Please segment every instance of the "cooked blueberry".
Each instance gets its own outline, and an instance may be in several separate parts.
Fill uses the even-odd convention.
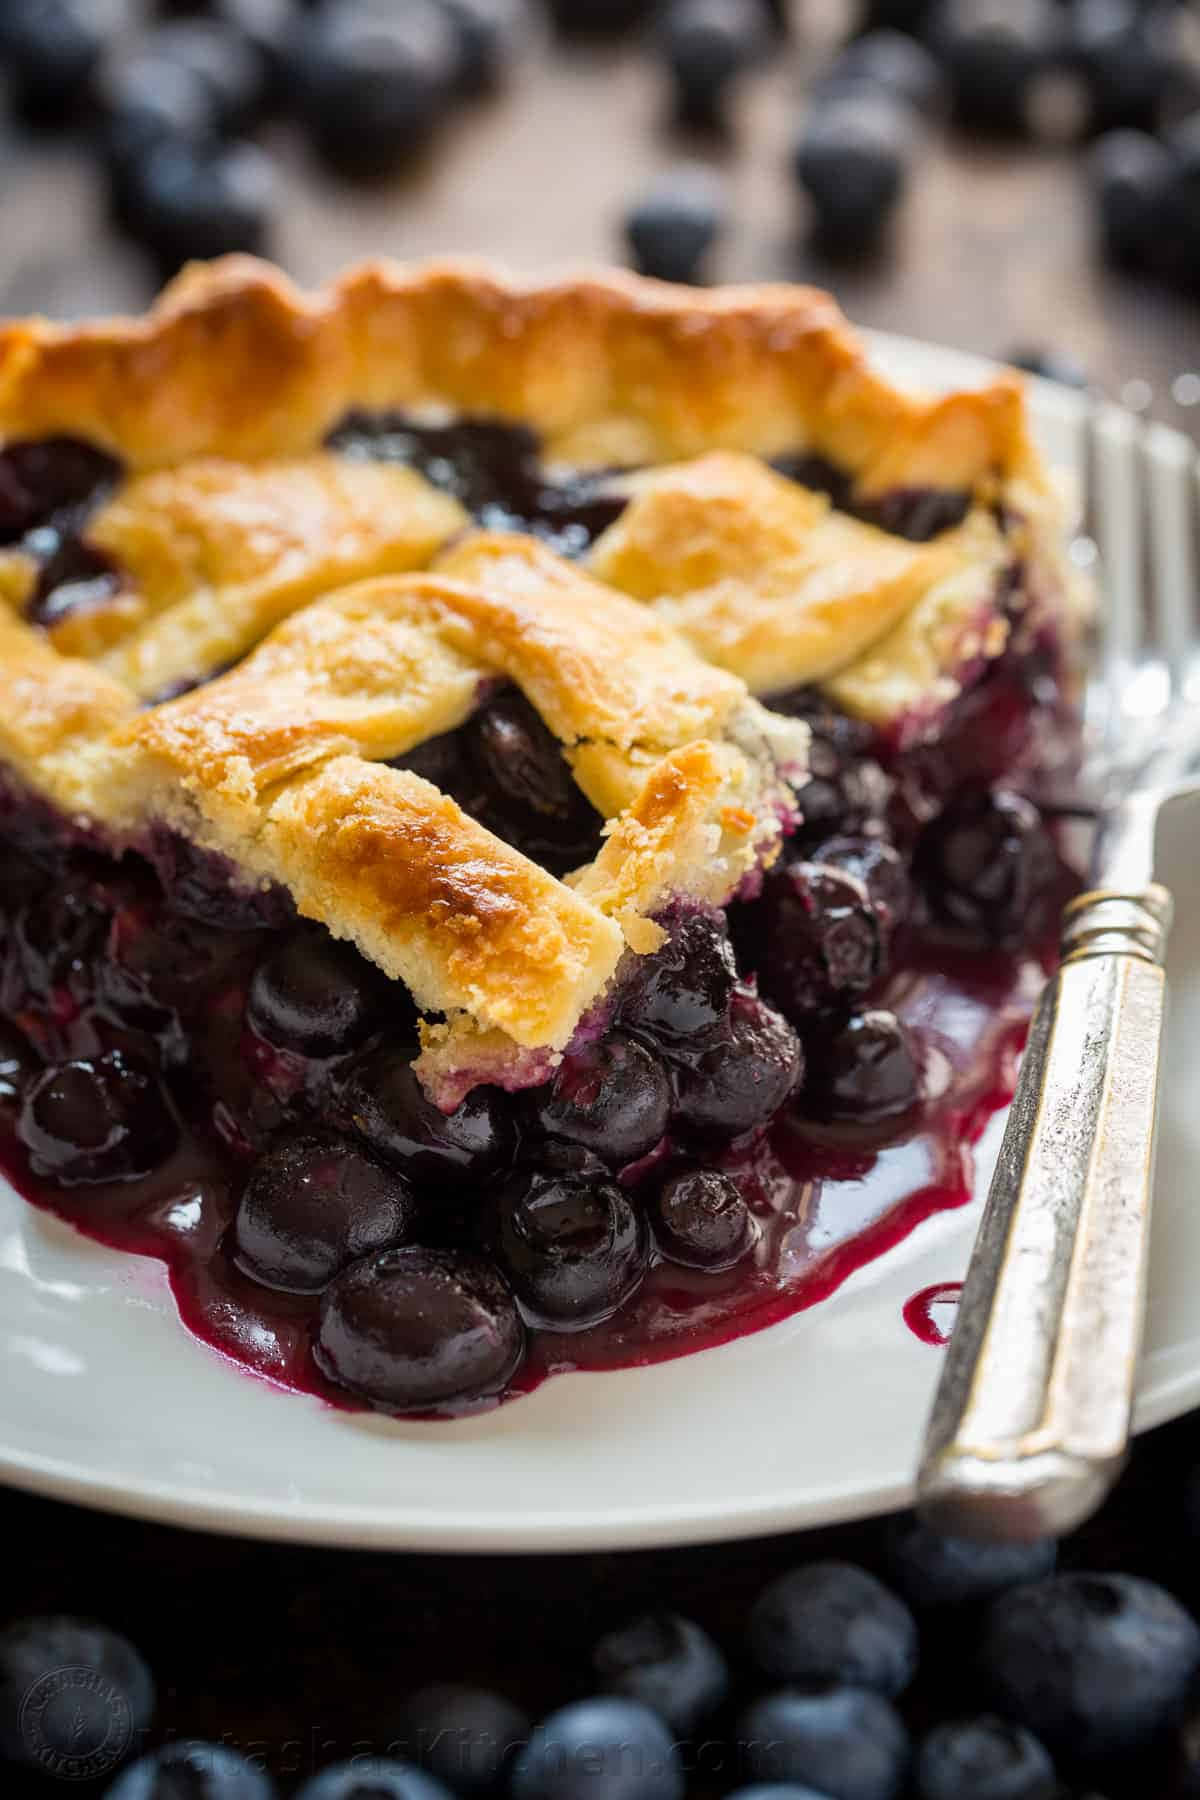
[[[725,205],[721,184],[709,170],[699,166],[676,171],[654,183],[631,207],[626,215],[625,232],[639,272],[668,282],[693,283],[701,278],[705,261],[724,225]]]
[[[867,1688],[893,1698],[907,1689],[916,1671],[918,1652],[917,1626],[907,1606],[866,1570],[845,1562],[829,1561],[803,1565],[773,1580],[755,1601],[748,1624],[748,1644],[756,1665],[768,1675],[790,1679],[826,1681]]]
[[[1137,0],[1077,0],[1069,14],[1067,56],[1086,84],[1092,125],[1103,130],[1122,127],[1153,130],[1159,122],[1175,65],[1177,53],[1170,8],[1159,4],[1139,4]]]
[[[217,130],[235,135],[253,124],[260,112],[266,95],[267,70],[258,49],[240,32],[217,19],[187,18],[162,25],[144,40],[144,54],[193,73],[208,91]]]
[[[10,442],[0,453],[0,543],[12,544],[35,528],[104,497],[121,477],[121,465],[109,454],[79,439],[53,437],[40,440]]]
[[[1121,130],[1106,134],[1095,147],[1090,161],[1090,178],[1097,209],[1102,246],[1111,260],[1118,263],[1139,263],[1146,258],[1161,225],[1171,161],[1166,150],[1154,137],[1140,132]]]
[[[128,1721],[131,1742],[150,1727],[155,1709],[155,1688],[151,1673],[138,1650],[124,1637],[99,1624],[65,1615],[47,1615],[17,1620],[0,1631],[0,1757],[6,1762],[36,1767],[38,1741],[58,1758],[83,1758],[102,1750],[113,1734],[114,1692],[121,1697],[120,1718]],[[28,1698],[38,1692],[38,1684],[68,1671],[81,1677],[50,1684],[44,1706],[38,1706],[36,1740],[23,1727],[22,1714]]]
[[[415,1011],[407,994],[348,944],[318,930],[300,930],[271,949],[255,971],[248,991],[246,1018],[252,1029],[274,1044],[312,1056],[328,1056],[353,1048],[374,1030],[384,1028],[405,1042],[415,1041]]]
[[[806,1784],[839,1800],[897,1800],[904,1786],[910,1759],[909,1739],[904,1724],[888,1700],[871,1690],[813,1682],[777,1690],[752,1702],[739,1717],[737,1736],[749,1774],[761,1781]]]
[[[349,1761],[327,1767],[301,1785],[295,1792],[293,1800],[452,1800],[451,1790],[419,1768],[409,1763],[378,1756],[358,1755]]]
[[[331,1380],[377,1406],[396,1411],[421,1410],[498,1392],[516,1371],[524,1352],[524,1331],[509,1288],[497,1269],[481,1258],[449,1250],[403,1247],[372,1254],[351,1265],[324,1290],[314,1350],[318,1364]]]
[[[1029,942],[1043,924],[1045,908],[1056,873],[1055,855],[1036,808],[1020,795],[1003,790],[981,790],[961,796],[923,832],[913,865],[934,918],[990,945],[1014,947]]]
[[[402,8],[387,0],[334,0],[311,14],[298,35],[295,59],[295,83],[300,113],[324,156],[346,172],[371,176],[386,172],[430,135],[450,97],[460,70],[460,39],[448,13],[433,0],[407,0]]]
[[[1054,1800],[1059,1791],[1052,1760],[1043,1745],[1025,1729],[991,1714],[944,1723],[934,1728],[920,1744],[914,1768],[918,1800],[995,1800]]]
[[[460,1186],[495,1172],[511,1155],[513,1139],[512,1119],[498,1090],[477,1086],[451,1114],[442,1113],[426,1095],[409,1060],[401,1052],[385,1046],[369,1054],[351,1073],[344,1095],[345,1109],[368,1144],[383,1158],[399,1167],[416,1185]]]
[[[16,969],[26,993],[45,1004],[57,988],[65,986],[78,990],[80,982],[89,982],[92,964],[104,945],[110,913],[91,882],[84,877],[60,882],[51,892],[35,894],[18,912],[13,922],[12,949]]]
[[[753,963],[766,995],[791,1018],[848,999],[872,987],[884,971],[888,926],[863,881],[850,870],[819,862],[787,858],[768,873],[756,911],[757,949]]]
[[[489,1690],[457,1684],[439,1684],[416,1691],[403,1702],[396,1724],[396,1739],[404,1755],[416,1761],[457,1794],[472,1797],[495,1792],[515,1753],[528,1739],[532,1725],[522,1710],[503,1696]]]
[[[911,114],[884,94],[856,92],[844,97],[834,96],[813,112],[793,147],[793,164],[796,178],[811,202],[817,231],[828,248],[849,255],[875,250],[904,190],[913,146]]]
[[[643,1033],[670,1050],[702,1046],[717,1039],[727,1027],[737,970],[723,919],[718,915],[691,911],[672,923],[668,940],[659,950],[637,960],[620,1003],[621,1018],[629,1029]]]
[[[665,1720],[675,1734],[690,1735],[724,1700],[729,1688],[729,1671],[724,1656],[706,1632],[695,1623],[674,1613],[655,1613],[640,1617],[602,1637],[594,1647],[592,1667],[606,1690],[647,1706]]]
[[[910,1512],[890,1520],[885,1539],[887,1570],[891,1582],[917,1610],[930,1611],[959,1607],[990,1600],[1009,1589],[1045,1578],[1055,1569],[1058,1543],[1052,1538],[1029,1544],[1001,1544],[945,1536]]]
[[[1012,366],[1046,380],[1085,391],[1090,386],[1090,378],[1084,365],[1068,350],[1052,348],[1041,349],[1021,346],[1011,351],[1002,359]]]
[[[718,117],[736,77],[762,57],[768,42],[767,17],[761,0],[670,0],[658,26],[659,46],[671,78],[679,111],[686,119],[709,124]]]
[[[91,1059],[81,1059],[50,1065],[28,1085],[19,1116],[18,1134],[29,1151],[33,1170],[64,1185],[129,1179],[149,1173],[173,1151],[179,1134],[176,1120],[156,1078],[115,1049]]]
[[[993,1602],[983,1626],[979,1655],[984,1686],[996,1708],[1032,1731],[1052,1751],[1082,1762],[1151,1748],[1178,1717],[1200,1661],[1200,1629],[1183,1607],[1155,1583],[1131,1575],[1069,1573],[1014,1589]]]
[[[532,1174],[514,1179],[500,1196],[496,1251],[505,1273],[526,1309],[541,1322],[557,1330],[585,1328],[617,1310],[641,1284],[648,1263],[645,1226],[625,1191],[612,1182],[577,1176]]]
[[[684,1769],[670,1732],[656,1713],[638,1702],[618,1697],[598,1697],[582,1700],[553,1713],[541,1723],[514,1763],[511,1780],[512,1800],[683,1800]]]
[[[648,1201],[656,1241],[665,1257],[682,1265],[711,1269],[729,1268],[752,1250],[756,1234],[752,1216],[735,1183],[729,1177],[714,1169],[696,1168],[676,1171]]]
[[[705,1143],[733,1138],[768,1122],[800,1083],[804,1068],[800,1042],[786,1021],[749,991],[735,991],[729,1028],[717,1045],[702,1052],[677,1071],[675,1120],[683,1135]]]
[[[808,861],[848,873],[863,883],[884,933],[893,931],[907,916],[910,900],[910,884],[905,860],[890,842],[879,836],[872,837],[844,835],[822,840],[805,853]]]
[[[871,1009],[839,1021],[814,1025],[806,1038],[808,1075],[799,1107],[806,1116],[822,1122],[872,1125],[904,1116],[918,1104],[921,1094],[920,1062],[909,1032],[891,1011]]]
[[[167,268],[192,258],[210,258],[233,252],[257,252],[263,250],[271,226],[276,194],[275,167],[265,151],[253,143],[234,141],[224,144],[169,138],[151,147],[128,179],[128,212],[131,229]]]
[[[118,9],[88,0],[9,0],[0,10],[0,56],[18,107],[31,118],[53,122],[69,118],[86,100],[89,82],[103,49],[107,31],[120,22]]]
[[[809,756],[810,777],[797,793],[803,816],[804,841],[859,829],[870,817],[880,815],[887,801],[888,785],[879,766],[871,760],[876,744],[873,728],[831,707],[816,689],[801,687],[778,694],[771,698],[772,709],[806,720],[812,733]]]
[[[876,29],[852,40],[841,50],[819,86],[817,97],[819,103],[849,87],[859,92],[874,86],[893,99],[903,101],[925,120],[937,116],[945,102],[945,82],[938,63],[925,46],[898,29]]]
[[[275,1143],[254,1165],[243,1189],[232,1226],[233,1258],[242,1271],[267,1287],[301,1293],[319,1292],[345,1265],[370,1252],[411,1240],[418,1211],[408,1182],[353,1143],[328,1132],[301,1131]]]
[[[175,1741],[145,1755],[125,1769],[106,1791],[105,1800],[274,1800],[276,1790],[272,1779],[260,1768],[226,1745],[189,1740]]]
[[[1060,46],[1060,23],[1052,0],[943,0],[930,24],[931,41],[950,82],[956,116],[968,128],[986,131],[1026,130],[1030,121],[1030,103],[1036,79],[1050,68]]]
[[[511,53],[523,21],[523,7],[520,0],[438,0],[448,13],[458,37],[458,62],[457,85],[461,92],[475,94],[486,90],[495,83]]]
[[[540,1126],[547,1134],[584,1145],[612,1166],[621,1167],[646,1155],[666,1134],[671,1104],[671,1086],[663,1066],[638,1041],[614,1035],[565,1055],[551,1083],[540,1091],[534,1109]]]
[[[26,1085],[40,1066],[40,1060],[31,1043],[8,1021],[0,1021],[0,1106],[20,1099]]]

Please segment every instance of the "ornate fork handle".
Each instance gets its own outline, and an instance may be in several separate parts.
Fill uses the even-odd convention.
[[[917,1488],[921,1505],[944,1529],[979,1536],[1024,1540],[1064,1532],[1090,1514],[1124,1461],[1143,1318],[1157,1109],[1158,1066],[1166,997],[1163,959],[1171,916],[1171,896],[1157,884],[1138,891],[1099,890],[1081,895],[1063,915],[1062,965],[1048,984],[1036,1013],[927,1435]]]

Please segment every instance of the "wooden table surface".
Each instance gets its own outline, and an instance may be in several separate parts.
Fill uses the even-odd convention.
[[[992,354],[1024,342],[1070,349],[1114,395],[1133,379],[1150,383],[1156,415],[1196,430],[1200,410],[1172,403],[1173,378],[1200,368],[1200,312],[1153,285],[1106,274],[1094,255],[1079,156],[1065,151],[930,140],[890,256],[857,271],[831,269],[812,257],[785,167],[787,145],[802,112],[802,75],[826,58],[842,8],[812,4],[813,29],[745,90],[727,146],[682,140],[666,125],[662,88],[653,68],[633,50],[531,52],[502,95],[453,119],[418,168],[380,190],[351,191],[322,174],[287,128],[276,129],[285,184],[275,252],[295,277],[316,282],[360,255],[487,254],[523,271],[618,255],[621,211],[650,175],[684,156],[702,155],[729,171],[734,223],[712,273],[722,279],[802,279],[831,284],[857,321]],[[496,1683],[538,1713],[587,1686],[586,1640],[637,1607],[665,1604],[695,1615],[736,1644],[749,1597],[772,1572],[820,1549],[872,1556],[873,1537],[865,1529],[714,1549],[565,1559],[404,1557],[250,1545],[127,1522],[12,1494],[0,1497],[0,1538],[7,1550],[0,1618],[42,1609],[93,1613],[128,1631],[149,1653],[162,1687],[162,1729],[256,1745],[286,1781],[363,1743],[386,1744],[398,1697],[421,1680],[457,1677]],[[140,308],[154,289],[148,265],[107,227],[99,173],[81,144],[14,139],[5,145],[0,190],[0,311],[62,315]],[[1161,1461],[1189,1454],[1194,1435],[1176,1426],[1142,1454],[1118,1504],[1071,1553],[1084,1560],[1143,1537],[1138,1506]],[[699,1789],[719,1793],[735,1785],[731,1772],[712,1769]]]

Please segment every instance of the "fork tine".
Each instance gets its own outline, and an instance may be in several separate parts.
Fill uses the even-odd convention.
[[[1193,652],[1197,598],[1194,526],[1196,513],[1197,472],[1195,452],[1183,435],[1162,426],[1153,426],[1144,439],[1147,463],[1149,519],[1158,646],[1167,663],[1172,697],[1178,699],[1186,694]]]
[[[1108,733],[1116,736],[1124,713],[1139,711],[1135,682],[1139,655],[1144,641],[1142,570],[1143,543],[1136,421],[1116,407],[1104,406],[1096,409],[1089,422],[1089,486],[1094,501],[1089,509],[1099,549],[1104,602],[1102,657],[1105,689],[1110,701]]]

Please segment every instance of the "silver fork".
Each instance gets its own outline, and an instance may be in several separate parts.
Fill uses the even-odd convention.
[[[1081,425],[1088,530],[1098,543],[1104,588],[1099,667],[1087,699],[1094,747],[1084,774],[1099,811],[1090,890],[1068,905],[1061,925],[1061,966],[1048,983],[1035,1015],[927,1432],[917,1482],[920,1509],[946,1531],[1003,1540],[1026,1540],[1068,1531],[1094,1511],[1117,1477],[1126,1455],[1143,1321],[1158,1098],[1158,1066],[1166,1003],[1164,961],[1172,898],[1153,878],[1155,829],[1161,805],[1200,777],[1200,593],[1196,580],[1200,488],[1195,450],[1175,433],[1143,429],[1116,408],[1089,409]]]

